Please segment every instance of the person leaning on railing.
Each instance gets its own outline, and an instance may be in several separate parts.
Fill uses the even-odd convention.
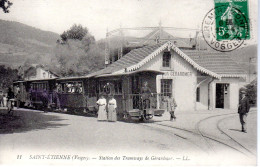
[[[154,95],[153,94],[148,86],[148,82],[146,81],[145,80],[144,85],[141,90],[141,97],[142,107],[144,114],[145,117],[147,113],[147,109],[150,109],[150,97]]]
[[[143,109],[151,108],[150,107],[150,98],[152,95],[152,93],[149,87],[148,86],[148,82],[146,81],[145,80],[144,85],[141,90],[141,94]]]

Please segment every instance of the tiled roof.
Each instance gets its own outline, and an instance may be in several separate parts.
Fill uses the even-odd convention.
[[[209,72],[208,75],[212,72],[216,74],[217,75],[234,77],[245,74],[245,71],[240,68],[237,63],[228,56],[221,52],[212,52],[193,50],[185,50],[181,49],[180,51],[184,53],[184,54],[188,56],[187,58],[192,60],[189,61],[193,61],[198,64],[195,66],[199,66]],[[100,75],[105,74],[110,74],[118,71],[123,70],[137,64],[142,61],[154,52],[163,45],[166,43],[161,43],[151,46],[146,46],[141,48],[135,49],[131,51],[120,59],[115,62],[104,69],[93,73],[89,75],[88,76],[88,77]]]
[[[221,52],[210,52],[206,51],[190,50],[181,50],[194,61],[201,66],[207,69],[220,75],[241,75],[245,74],[245,71],[233,60],[227,55],[225,53]]]
[[[161,28],[161,32],[159,28],[155,29],[149,33],[145,36],[139,39],[140,40],[135,39],[133,40],[137,40],[133,42],[129,41],[131,43],[127,45],[130,47],[140,46],[151,45],[157,44],[156,43],[156,38],[160,36],[159,40],[162,41],[174,41],[176,42],[176,46],[182,48],[192,48],[192,45],[189,38],[182,38],[176,37],[162,29]]]
[[[165,43],[161,43],[151,46],[146,46],[141,48],[135,49],[131,51],[127,54],[125,55],[120,59],[116,61],[110,65],[106,68],[102,70],[95,72],[89,75],[88,76],[88,77],[97,75],[106,74],[112,73],[118,71],[136,64],[152,53],[158,48],[164,44]]]

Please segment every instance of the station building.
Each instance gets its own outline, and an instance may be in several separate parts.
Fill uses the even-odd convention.
[[[94,76],[104,82],[115,79],[118,76],[122,76],[125,74],[135,73],[145,71],[152,71],[157,72],[157,75],[151,77],[148,72],[147,75],[142,77],[131,77],[129,81],[123,80],[121,88],[130,91],[129,93],[138,93],[138,91],[146,80],[153,93],[161,94],[174,97],[177,103],[179,111],[210,110],[218,108],[227,109],[237,109],[239,101],[239,87],[240,83],[245,81],[245,71],[234,61],[227,55],[221,52],[214,52],[185,49],[179,47],[174,43],[168,40],[167,42],[155,44],[132,50],[121,58],[109,65],[104,69],[91,74],[87,77],[92,77]],[[127,85],[123,84],[126,82],[130,83]]]

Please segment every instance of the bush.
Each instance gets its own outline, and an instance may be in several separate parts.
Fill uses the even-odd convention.
[[[239,98],[240,96],[241,98],[241,92],[242,90],[246,91],[246,94],[249,100],[249,103],[252,105],[256,105],[257,103],[257,79],[254,80],[250,83],[245,86],[246,87],[240,88]]]

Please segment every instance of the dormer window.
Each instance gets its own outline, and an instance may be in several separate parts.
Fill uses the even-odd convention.
[[[170,52],[164,52],[163,57],[163,65],[162,63],[163,67],[171,67],[171,56]]]

